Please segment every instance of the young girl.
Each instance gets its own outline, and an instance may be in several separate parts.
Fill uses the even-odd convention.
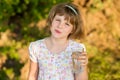
[[[85,51],[85,46],[82,44],[75,41],[73,40],[75,39],[79,39],[83,36],[84,32],[83,23],[78,9],[77,6],[71,3],[62,3],[55,5],[51,10],[48,16],[47,22],[49,27],[50,33],[51,34],[50,36],[40,40],[34,41],[36,42],[31,42],[29,47],[30,59],[31,60],[30,64],[30,68],[29,73],[28,80],[88,80],[87,69],[86,70],[87,63],[87,59],[86,52],[82,52],[80,56],[74,57],[73,58],[75,58],[80,61],[82,68],[83,66],[83,70],[81,70],[81,72],[74,75],[73,71],[72,73],[73,66],[72,62],[72,53],[78,49],[84,49]]]

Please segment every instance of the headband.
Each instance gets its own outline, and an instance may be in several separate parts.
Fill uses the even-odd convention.
[[[71,6],[67,5],[64,5],[73,11],[76,15],[78,15],[77,11]]]

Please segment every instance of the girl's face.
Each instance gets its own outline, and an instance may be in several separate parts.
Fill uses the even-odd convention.
[[[52,36],[56,38],[66,38],[67,39],[69,34],[72,32],[73,26],[70,22],[69,20],[66,20],[64,14],[63,16],[57,15],[56,15],[53,20],[52,23],[51,27],[50,28]]]

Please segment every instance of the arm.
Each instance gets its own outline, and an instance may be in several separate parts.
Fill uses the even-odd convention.
[[[36,63],[32,61],[30,61],[30,67],[28,76],[28,80],[37,80],[38,74],[38,63]]]
[[[80,74],[75,74],[75,80],[88,80],[88,76],[87,65],[81,67],[84,67],[83,72],[79,73]]]

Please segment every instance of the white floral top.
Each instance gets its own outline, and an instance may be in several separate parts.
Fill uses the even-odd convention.
[[[38,80],[74,80],[74,77],[72,71],[72,60],[71,56],[72,52],[80,50],[78,51],[80,51],[84,48],[85,51],[85,46],[83,44],[76,42],[72,40],[69,40],[69,43],[66,49],[60,53],[58,54],[52,53],[48,50],[44,41],[46,39],[41,39],[43,40],[38,40],[34,42],[31,42],[29,48],[30,59],[34,62],[38,63],[39,65],[39,69]]]

